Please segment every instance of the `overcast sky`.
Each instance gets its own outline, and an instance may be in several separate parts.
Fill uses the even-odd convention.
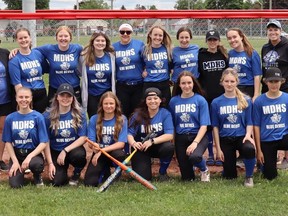
[[[148,6],[155,5],[157,9],[168,10],[173,10],[177,0],[143,0],[144,3],[140,3],[140,5],[144,5],[147,9]],[[50,0],[50,9],[73,9],[73,6],[76,4],[77,0]],[[114,5],[113,9],[120,9],[122,5],[124,5],[126,9],[135,9],[136,5],[137,3],[138,5],[138,1],[132,0],[114,0],[113,5]],[[0,0],[0,8],[5,10],[6,6],[2,0]],[[111,0],[104,0],[110,5],[111,5]],[[79,0],[80,3],[81,0]]]

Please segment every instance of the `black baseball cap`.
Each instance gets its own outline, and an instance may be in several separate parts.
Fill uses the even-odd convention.
[[[270,67],[272,68],[268,68],[266,71],[264,80],[268,82],[269,81],[281,81],[285,80],[282,76],[281,70],[280,69],[275,67]]]
[[[151,88],[147,88],[145,91],[144,96],[146,98],[149,96],[159,96],[157,97],[161,98],[161,94],[162,95],[160,90],[158,88],[152,87]]]
[[[215,39],[220,40],[220,35],[218,31],[213,29],[211,30],[209,30],[206,34],[206,41],[210,39]]]
[[[64,83],[60,85],[57,90],[56,94],[58,95],[63,93],[67,93],[71,95],[72,96],[74,96],[74,91],[73,87],[69,84],[68,83]]]

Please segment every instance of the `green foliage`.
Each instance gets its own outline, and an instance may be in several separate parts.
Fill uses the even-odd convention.
[[[232,0],[234,1],[228,0],[206,0],[205,5],[206,5],[206,9],[243,9],[243,0]]]
[[[105,0],[82,0],[79,4],[79,9],[110,9],[109,5],[105,2],[103,1]]]
[[[7,5],[7,9],[12,10],[21,10],[22,8],[22,0],[3,0],[3,2]],[[35,0],[36,5],[36,9],[49,9],[49,4],[50,0]]]

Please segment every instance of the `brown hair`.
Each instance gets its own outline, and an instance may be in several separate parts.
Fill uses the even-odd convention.
[[[178,41],[180,33],[184,32],[188,32],[189,36],[190,34],[190,39],[192,39],[192,30],[191,32],[190,28],[186,27],[183,27],[179,28],[176,34],[176,38]]]
[[[64,30],[67,31],[70,36],[70,43],[72,40],[72,33],[71,29],[67,26],[59,26],[56,31],[56,40],[57,38],[57,37],[60,31]]]
[[[16,40],[18,37],[18,33],[23,31],[29,33],[27,34],[31,37],[30,31],[26,28],[22,27],[20,28],[15,31],[15,36]],[[30,50],[32,47],[32,40],[29,46]]]

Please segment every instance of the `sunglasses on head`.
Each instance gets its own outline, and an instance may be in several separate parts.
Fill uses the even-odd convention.
[[[121,35],[125,35],[123,34],[127,33],[125,34],[129,35],[133,32],[131,31],[119,30],[121,31],[119,31]]]

